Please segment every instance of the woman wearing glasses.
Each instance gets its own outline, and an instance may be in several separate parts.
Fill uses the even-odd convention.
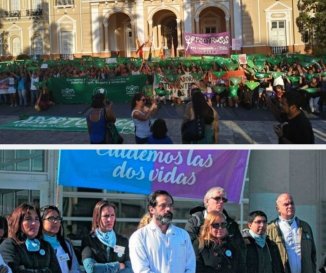
[[[55,206],[46,206],[41,208],[41,215],[42,225],[43,239],[51,245],[55,252],[62,273],[80,273],[79,264],[72,245],[64,236],[64,232],[61,224],[62,220],[61,215],[59,209]]]
[[[151,103],[153,104],[149,107],[146,106],[146,99],[143,93],[136,93],[133,97],[131,105],[132,111],[131,116],[135,126],[135,140],[137,144],[144,144],[148,143],[148,139],[151,134],[150,126],[151,126],[150,118],[153,115],[157,108],[157,104],[154,102]]]
[[[129,255],[128,240],[115,232],[114,227],[116,219],[116,209],[115,205],[104,200],[101,200],[95,206],[93,212],[92,229],[90,234],[82,240],[82,259],[84,267],[87,273],[117,272],[132,273],[131,265]]]
[[[4,260],[14,273],[56,273],[61,272],[59,265],[52,247],[42,239],[40,225],[40,217],[39,213],[34,206],[24,203],[23,203],[12,212],[8,219],[8,237],[0,246],[0,252]]]
[[[238,248],[232,240],[232,239],[228,237],[227,224],[226,220],[223,214],[212,210],[206,217],[199,236],[194,242],[193,244],[196,256],[196,273],[214,273],[218,272],[229,273],[242,273],[246,272],[245,262]]]

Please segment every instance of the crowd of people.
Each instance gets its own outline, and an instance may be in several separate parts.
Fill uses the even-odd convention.
[[[160,273],[208,273],[212,272],[235,273],[315,273],[317,269],[316,260],[317,254],[312,230],[309,224],[296,216],[293,197],[288,193],[281,193],[276,200],[277,217],[269,223],[266,214],[260,210],[250,212],[247,221],[247,228],[241,231],[237,223],[228,214],[224,207],[228,200],[226,191],[220,187],[213,187],[206,192],[203,201],[203,206],[193,208],[184,229],[173,225],[174,199],[167,191],[157,190],[148,197],[147,212],[141,220],[137,229],[131,236],[129,240],[115,231],[117,212],[115,204],[105,200],[98,201],[93,210],[91,231],[83,238],[81,246],[81,265],[79,263],[71,243],[64,234],[62,223],[63,219],[58,207],[50,205],[39,209],[32,205],[25,203],[18,206],[8,217],[8,237],[4,238],[0,246],[0,272],[35,273],[78,273],[84,270],[88,273],[108,272],[135,273],[147,272]],[[322,273],[326,270],[326,258],[318,269]]]
[[[70,78],[85,78],[103,80],[107,80],[120,76],[126,76],[143,74],[147,76],[147,83],[143,93],[147,96],[165,101],[169,99],[174,103],[179,103],[190,97],[190,89],[186,90],[186,95],[183,87],[185,79],[190,76],[198,82],[198,86],[208,99],[219,107],[237,107],[241,105],[248,108],[255,106],[260,107],[266,107],[263,93],[279,98],[282,92],[276,90],[276,86],[281,86],[285,92],[300,89],[306,99],[304,107],[310,112],[318,114],[325,99],[326,77],[326,66],[322,58],[318,59],[303,55],[294,55],[292,56],[269,56],[259,55],[247,56],[247,62],[239,64],[238,61],[233,61],[229,58],[206,59],[182,60],[175,59],[169,60],[149,61],[138,59],[125,58],[115,63],[106,63],[105,59],[89,58],[60,61],[44,61],[43,65],[30,61],[22,62],[6,67],[0,67],[0,86],[5,82],[9,95],[1,95],[2,102],[6,102],[13,106],[25,106],[29,104],[34,106],[40,89],[45,86],[48,79],[61,77]],[[234,75],[226,72],[240,72]],[[187,81],[187,88],[192,84]]]
[[[275,128],[275,132],[279,139],[279,143],[309,144],[314,143],[311,126],[302,110],[318,115],[323,109],[326,99],[326,66],[322,58],[318,59],[306,56],[291,56],[286,57],[257,55],[251,58],[247,57],[247,63],[240,64],[227,58],[220,58],[208,62],[204,60],[176,60],[149,62],[144,60],[141,62],[125,58],[123,62],[106,64],[103,59],[88,60],[82,59],[60,62],[51,61],[45,66],[36,67],[21,63],[11,67],[7,67],[5,71],[0,72],[0,102],[10,104],[11,107],[32,105],[38,111],[45,110],[54,104],[46,81],[52,78],[66,77],[73,78],[85,77],[98,80],[107,80],[117,77],[144,74],[148,77],[141,93],[136,93],[131,102],[132,112],[131,117],[135,125],[136,143],[149,143],[149,136],[152,144],[161,143],[171,143],[166,134],[157,139],[152,136],[151,119],[157,110],[160,103],[166,103],[170,101],[171,105],[187,103],[183,123],[194,126],[189,121],[193,119],[200,120],[196,127],[197,131],[203,131],[202,138],[182,136],[182,143],[214,144],[218,143],[218,116],[216,111],[218,107],[237,107],[242,106],[249,109],[255,107],[270,109],[278,118],[280,125]],[[106,103],[106,98],[99,98],[105,102],[95,102],[98,98],[94,95],[92,105],[92,115],[87,117],[87,121],[91,143],[113,143],[103,136],[105,121],[112,125],[114,119],[102,114],[104,108],[112,113],[112,106]],[[294,101],[288,98],[282,99],[289,93],[299,93]],[[288,106],[289,100],[293,104]],[[303,130],[305,137],[301,137]],[[290,108],[295,105],[296,109]],[[6,88],[7,92],[2,92]]]

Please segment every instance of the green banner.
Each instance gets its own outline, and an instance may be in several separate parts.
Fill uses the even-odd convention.
[[[82,132],[86,132],[87,128],[86,117],[79,117],[41,116],[29,116],[28,118],[21,120],[14,121],[9,123],[0,125],[0,129],[26,130],[40,130],[59,131]],[[134,124],[132,119],[117,119],[115,123],[118,130],[121,134],[134,134]]]
[[[146,75],[133,75],[126,77],[116,77],[110,80],[100,80],[84,78],[51,78],[48,82],[48,87],[53,96],[55,102],[65,104],[91,103],[92,96],[96,93],[104,92],[108,100],[115,102],[130,102],[134,94],[141,91],[146,82]]]

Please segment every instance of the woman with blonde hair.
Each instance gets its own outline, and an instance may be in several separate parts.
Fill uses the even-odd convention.
[[[138,223],[137,229],[139,229],[145,226],[150,223],[151,219],[152,219],[150,213],[148,212],[144,214],[140,220],[139,225]]]
[[[208,213],[204,223],[201,229],[199,237],[194,241],[193,245],[196,256],[196,273],[214,273],[218,272],[229,273],[245,273],[246,271],[245,262],[237,246],[233,243],[231,238],[228,237],[227,224],[224,214],[214,211]]]

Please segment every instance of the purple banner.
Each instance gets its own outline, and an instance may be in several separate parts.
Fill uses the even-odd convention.
[[[185,33],[185,51],[186,55],[215,55],[224,54],[228,55],[230,51],[230,36],[228,32],[222,33],[198,34],[189,33]]]
[[[202,199],[209,188],[217,186],[223,187],[226,191],[230,202],[239,203],[241,195],[247,163],[248,153],[250,152],[243,150],[209,150],[185,150],[171,152],[182,155],[183,163],[178,166],[162,164],[155,164],[155,170],[163,170],[168,180],[169,177],[178,177],[173,173],[177,173],[180,178],[172,182],[167,182],[156,179],[153,183],[153,191],[160,189],[166,190],[174,196],[189,198],[198,198]]]
[[[60,153],[58,183],[65,186],[82,187],[104,189],[133,193],[148,194],[158,189],[166,190],[176,197],[202,199],[208,189],[215,186],[219,186],[224,188],[230,201],[234,203],[239,203],[243,186],[249,152],[246,150],[128,150],[62,150]]]

